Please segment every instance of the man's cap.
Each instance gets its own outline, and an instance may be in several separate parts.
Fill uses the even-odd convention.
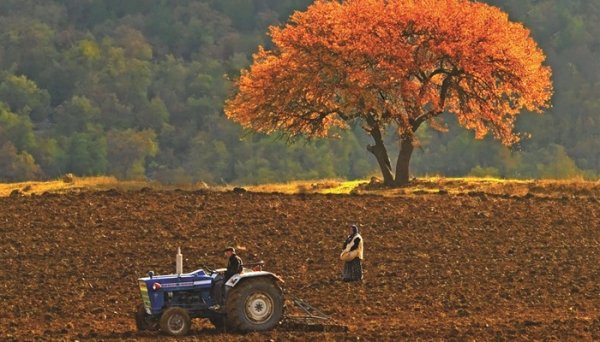
[[[226,247],[223,251],[223,252],[227,252],[230,251],[234,253],[235,253],[235,248],[233,247]]]

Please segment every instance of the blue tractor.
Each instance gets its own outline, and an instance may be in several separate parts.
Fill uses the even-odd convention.
[[[262,271],[262,263],[255,264],[253,269],[244,268],[241,273],[233,276],[223,286],[222,273],[224,269],[212,270],[207,267],[188,273],[181,272],[180,254],[178,254],[176,274],[156,276],[150,271],[147,277],[138,279],[142,301],[135,315],[138,330],[160,331],[173,336],[184,336],[190,331],[192,317],[209,319],[217,328],[243,332],[270,330],[279,323],[283,315],[283,292],[279,284],[283,280],[273,273]]]

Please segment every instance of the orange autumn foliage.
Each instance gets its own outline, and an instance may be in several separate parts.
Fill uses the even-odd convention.
[[[545,56],[523,24],[511,22],[507,14],[493,6],[466,0],[348,0],[343,2],[331,1],[317,1],[304,12],[296,12],[285,27],[272,27],[270,32],[275,48],[269,52],[260,47],[249,70],[243,70],[236,86],[236,94],[226,102],[225,115],[243,126],[263,133],[284,132],[293,137],[298,135],[325,137],[333,127],[347,128],[349,122],[360,120],[368,133],[372,135],[377,147],[382,144],[381,134],[387,125],[396,125],[402,141],[413,144],[415,131],[426,121],[433,127],[441,127],[438,117],[445,112],[454,114],[461,125],[476,132],[476,138],[482,138],[490,132],[505,144],[515,143],[520,138],[513,130],[516,116],[523,110],[539,112],[550,106],[552,92],[551,69],[544,65]],[[381,168],[389,168],[386,149],[381,145]]]

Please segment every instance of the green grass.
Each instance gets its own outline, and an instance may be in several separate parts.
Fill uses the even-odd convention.
[[[600,197],[600,181],[586,181],[581,179],[565,180],[520,180],[489,178],[460,178],[428,177],[418,179],[405,187],[390,189],[376,187],[371,189],[364,187],[369,182],[365,180],[346,181],[334,180],[300,181],[281,184],[267,184],[246,187],[248,190],[256,192],[275,192],[287,194],[309,193],[332,194],[371,194],[385,196],[398,196],[445,193],[454,194],[482,193],[496,195],[524,196],[529,194],[540,196],[572,196]]]
[[[26,195],[34,194],[38,195],[46,192],[55,193],[75,192],[85,190],[95,190],[99,191],[112,189],[116,189],[124,191],[133,190],[138,190],[144,188],[150,188],[160,190],[168,190],[178,188],[189,190],[194,190],[206,187],[201,184],[191,184],[180,186],[168,186],[155,182],[151,182],[140,180],[131,180],[125,181],[119,180],[114,177],[100,176],[102,177],[74,177],[68,181],[61,179],[46,181],[34,181],[14,183],[0,183],[0,197],[9,196],[13,191],[17,190]]]
[[[368,194],[386,196],[403,196],[444,193],[453,194],[483,193],[497,195],[509,195],[520,196],[529,195],[558,197],[563,196],[594,197],[600,197],[600,181],[586,181],[582,179],[564,180],[512,180],[492,178],[461,178],[427,177],[417,179],[408,186],[394,189],[376,188],[367,188],[368,180],[358,180],[348,181],[331,179],[245,186],[247,190],[254,192],[292,194],[307,194],[311,193],[326,194]],[[60,193],[87,190],[101,190],[116,189],[124,191],[141,189],[147,187],[158,190],[172,190],[177,188],[185,190],[195,190],[207,188],[202,184],[190,184],[174,186],[169,186],[154,182],[140,181],[120,181],[113,177],[94,177],[82,178],[76,177],[69,181],[61,180],[0,184],[0,197],[10,195],[12,191],[17,190],[26,195],[39,194],[46,192]],[[209,188],[214,191],[231,191],[232,186],[218,186]]]

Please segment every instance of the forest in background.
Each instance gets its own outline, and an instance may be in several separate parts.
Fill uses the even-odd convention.
[[[266,32],[269,26],[285,23],[292,11],[305,9],[312,1],[300,0],[1,0],[0,5],[0,182],[54,178],[66,173],[80,175],[113,175],[123,179],[146,178],[167,183],[256,183],[336,177],[355,179],[377,174],[377,164],[365,147],[370,141],[359,125],[346,132],[339,132],[340,138],[288,143],[285,137],[250,134],[225,118],[222,105],[231,92],[232,80],[248,65],[258,45],[271,46]],[[509,12],[512,20],[524,22],[544,50],[554,73],[555,94],[552,109],[542,115],[524,113],[518,120],[518,130],[529,135],[519,145],[507,148],[492,140],[476,141],[472,132],[459,128],[448,115],[449,133],[423,129],[419,136],[420,144],[414,155],[412,170],[414,175],[489,176],[512,178],[563,178],[582,177],[596,179],[600,176],[600,4],[593,0],[505,0],[488,2]],[[392,142],[396,138],[394,132],[388,132],[387,139]]]

